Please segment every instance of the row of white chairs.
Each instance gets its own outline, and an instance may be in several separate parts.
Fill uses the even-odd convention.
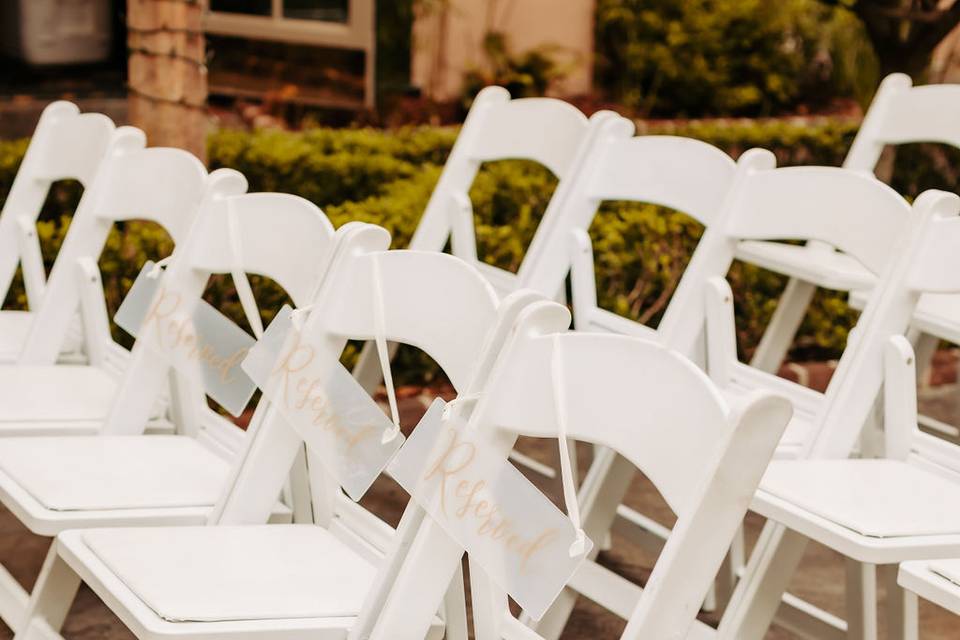
[[[788,402],[769,393],[759,393],[734,409],[707,376],[681,355],[650,340],[566,331],[570,318],[566,308],[523,288],[501,299],[473,265],[436,251],[388,251],[389,235],[382,228],[353,222],[335,232],[318,208],[295,195],[246,194],[243,176],[226,169],[207,176],[187,154],[169,149],[112,150],[85,194],[37,310],[31,337],[57,293],[64,265],[93,264],[110,223],[134,217],[188,227],[164,269],[147,265],[144,278],[161,278],[162,290],[178,292],[182,310],[196,309],[211,274],[231,273],[239,290],[247,272],[264,275],[279,283],[307,315],[299,334],[334,363],[350,338],[379,338],[416,345],[439,364],[463,396],[477,399],[459,409],[480,425],[472,434],[477,445],[505,460],[517,435],[558,436],[557,407],[566,414],[563,436],[595,442],[631,460],[658,483],[680,514],[678,533],[658,566],[662,577],[648,583],[647,610],[631,616],[631,634],[669,636],[690,626],[790,414]],[[218,442],[190,364],[174,357],[183,348],[141,338],[136,343],[109,399],[76,393],[66,401],[85,402],[91,412],[107,407],[95,433],[82,426],[67,429],[48,414],[0,440],[0,501],[35,534],[57,536],[30,596],[9,580],[3,619],[22,637],[56,637],[81,580],[88,584],[138,637],[466,637],[464,586],[459,567],[464,548],[435,517],[411,502],[396,533],[344,496],[318,463],[310,465],[311,524],[282,524],[293,519],[290,507],[278,499],[306,443],[315,462],[329,454],[311,447],[314,434],[292,424],[279,396],[263,396],[244,439],[232,454]],[[91,357],[91,364],[31,364],[26,358],[7,368],[19,390],[6,398],[24,414],[45,409],[38,400],[68,412],[63,396],[77,391],[59,375],[69,372],[78,382],[100,365]],[[477,633],[529,637],[534,633],[510,615],[504,590],[485,576],[498,568],[471,563],[471,583]],[[163,413],[176,433],[145,435],[169,376],[169,396]],[[166,207],[162,195],[189,192],[180,183],[193,179],[192,207]],[[686,440],[699,443],[679,464],[663,464]],[[642,420],[632,416],[636,385],[647,409]],[[64,329],[75,310],[64,304],[57,315]],[[157,315],[161,298],[153,298],[147,316]],[[556,358],[563,357],[562,379],[556,377]],[[84,329],[95,308],[81,313]],[[669,423],[675,431],[671,436],[659,432]]]
[[[778,169],[768,151],[748,151],[736,162],[704,142],[665,136],[634,136],[631,122],[606,111],[587,119],[570,105],[551,99],[511,100],[501,88],[481,92],[462,130],[412,242],[413,253],[385,252],[380,283],[360,261],[338,275],[337,246],[352,246],[343,264],[387,248],[382,230],[349,225],[336,235],[315,207],[290,195],[251,194],[237,172],[220,170],[208,175],[194,158],[172,149],[145,149],[142,134],[58,102],[45,112],[0,219],[0,237],[23,267],[32,312],[0,317],[23,328],[2,334],[19,364],[0,368],[1,428],[9,437],[0,442],[0,500],[36,534],[58,536],[32,599],[7,575],[0,616],[18,631],[54,634],[82,577],[140,637],[281,632],[264,620],[285,616],[291,638],[317,628],[308,605],[296,615],[281,606],[319,582],[300,545],[257,536],[287,536],[274,529],[99,532],[100,527],[193,523],[242,524],[313,520],[363,552],[380,573],[353,599],[368,608],[326,628],[353,628],[354,637],[423,637],[439,609],[451,637],[463,628],[459,546],[418,509],[408,508],[398,536],[341,496],[301,438],[262,403],[246,437],[209,410],[196,383],[138,341],[130,358],[110,340],[95,262],[113,222],[136,217],[158,221],[178,243],[164,276],[198,298],[210,273],[248,271],[273,277],[316,321],[337,354],[346,338],[373,339],[371,304],[381,290],[385,337],[420,347],[438,362],[462,394],[480,398],[473,409],[508,433],[560,437],[551,401],[552,349],[567,352],[567,436],[599,445],[578,494],[587,537],[605,543],[613,532],[649,544],[653,534],[669,541],[644,590],[595,563],[597,545],[540,622],[504,616],[504,594],[470,566],[476,629],[485,636],[559,637],[579,594],[630,621],[624,637],[761,637],[774,617],[807,637],[876,637],[876,567],[883,569],[895,637],[916,637],[916,600],[896,589],[897,563],[960,555],[960,527],[950,512],[959,468],[956,447],[917,429],[913,340],[923,331],[949,338],[960,317],[950,311],[960,287],[952,263],[958,199],[942,192],[925,193],[912,205],[859,167]],[[707,228],[656,332],[598,309],[587,228],[603,200],[648,201],[690,213]],[[560,182],[517,275],[497,271],[477,259],[468,189],[481,162],[510,158],[536,159],[558,175]],[[864,310],[825,395],[805,389],[769,374],[800,322],[809,284],[863,290]],[[900,75],[886,79],[851,151],[916,140],[957,143],[948,105],[960,101],[960,89],[949,86],[911,88]],[[753,367],[736,361],[731,295],[723,277],[734,259],[753,261],[793,277]],[[809,538],[848,556],[848,622],[828,616],[783,593]],[[87,188],[50,277],[45,283],[32,225],[51,181],[79,177]],[[636,466],[651,479],[680,519],[672,532],[622,503]],[[300,568],[307,583],[246,572],[236,550],[261,544],[291,550],[276,566]],[[718,596],[742,575],[717,632],[693,619],[732,542]],[[734,534],[774,447],[778,454],[749,507],[770,520],[745,570],[742,545]],[[527,288],[557,298],[569,271],[576,338],[534,340],[566,329],[563,308],[536,300]],[[885,450],[853,454],[882,388]],[[274,578],[288,590],[241,613],[254,582]],[[346,612],[340,580],[365,571],[345,560],[322,604]],[[356,373],[367,388],[379,381],[382,366],[371,349]],[[790,398],[794,416],[780,438],[787,411],[769,393]],[[949,569],[928,568],[942,589],[950,591]],[[492,311],[452,296],[477,296],[489,296]],[[490,445],[506,454],[513,443],[491,433]],[[710,382],[680,363],[678,353],[705,370]],[[439,254],[447,242],[470,269]],[[445,295],[439,297],[419,289],[434,278]],[[125,438],[148,428],[178,435]],[[325,549],[321,565],[350,555]],[[208,614],[193,606],[213,597]],[[596,332],[639,336],[617,339]]]

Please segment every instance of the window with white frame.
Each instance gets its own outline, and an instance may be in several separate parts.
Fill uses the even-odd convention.
[[[364,102],[368,107],[373,105],[374,83],[373,77],[375,46],[374,0],[210,0],[204,28],[209,34],[260,40],[267,40],[302,45],[337,48],[365,52]]]

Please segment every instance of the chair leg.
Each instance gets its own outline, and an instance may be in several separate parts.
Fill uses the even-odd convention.
[[[860,562],[846,557],[846,581],[847,637],[851,640],[877,640],[878,636],[877,621],[877,590],[876,565]]]
[[[719,577],[725,572],[727,565],[725,560],[718,575],[718,579],[713,582],[704,598],[703,602],[701,606],[701,610],[708,613],[714,613],[719,611],[721,598],[725,595],[720,590],[726,586],[721,584]]]
[[[721,615],[729,603],[738,580],[738,574],[743,568],[745,561],[745,533],[742,525],[737,531],[722,565],[715,584],[715,594],[714,611]]]
[[[466,608],[466,596],[462,566],[456,573],[444,597],[443,610],[445,626],[445,632],[444,639],[449,640],[468,640],[468,628]]]
[[[608,454],[603,453],[606,448],[601,445],[591,444],[585,443],[587,455],[586,456],[586,463],[585,472],[590,478],[590,470],[594,462],[599,459],[606,459]],[[612,533],[608,531],[600,538],[593,541],[600,551],[609,551],[612,547]],[[588,481],[585,477],[584,484]]]
[[[790,580],[801,560],[808,539],[778,523],[767,521],[742,577],[736,587],[730,602],[720,622],[717,637],[721,640],[758,640],[764,637],[773,620]]]
[[[297,524],[314,523],[314,518],[311,491],[305,447],[301,447],[291,468],[288,485],[290,492],[290,506],[292,510],[293,522]]]
[[[36,638],[48,638],[52,631],[55,635],[61,629],[73,602],[81,582],[80,578],[66,562],[58,555],[58,546],[55,539],[49,550],[29,601],[28,608],[14,640],[32,640]]]
[[[916,594],[900,587],[897,581],[899,565],[895,564],[880,565],[879,569],[882,582],[885,587],[886,601],[887,636],[891,640],[919,640],[919,633],[918,599]]]
[[[886,444],[883,425],[884,419],[883,399],[879,397],[866,418],[859,437],[859,457],[870,459],[884,457],[886,450]]]
[[[14,632],[18,631],[29,602],[29,595],[15,578],[0,564],[0,619]]]
[[[783,293],[750,363],[754,367],[769,373],[776,373],[787,354],[816,290],[816,285],[793,277],[788,283]]]
[[[45,621],[41,619],[34,619],[20,632],[13,637],[25,640],[64,640],[62,636],[56,631]]]
[[[608,533],[616,516],[617,508],[625,496],[635,472],[635,466],[609,449],[603,448],[595,452],[596,456],[582,485],[580,492],[583,526],[588,537],[595,541],[602,540],[604,535]],[[558,640],[574,608],[578,595],[573,589],[565,588],[541,619],[535,626],[537,633],[546,640]],[[600,549],[595,545],[587,561],[595,559]],[[530,620],[525,617],[521,621],[530,624]]]

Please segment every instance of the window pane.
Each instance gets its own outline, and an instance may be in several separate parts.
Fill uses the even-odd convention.
[[[302,104],[338,109],[361,109],[364,89],[364,56],[362,52],[295,44],[211,35],[207,39],[208,50],[212,53],[209,65],[209,88],[211,95],[250,97],[266,97],[280,104]]]
[[[211,0],[210,5],[211,10],[217,12],[225,12],[267,16],[271,16],[271,0]]]
[[[283,0],[283,7],[284,17],[290,18],[334,22],[348,22],[349,0]]]

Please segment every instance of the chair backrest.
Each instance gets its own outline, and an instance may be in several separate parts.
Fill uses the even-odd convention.
[[[597,162],[590,176],[586,191],[587,196],[597,204],[604,200],[619,200],[643,202],[665,206],[686,213],[706,227],[712,224],[732,184],[737,165],[725,152],[703,141],[685,137],[661,135],[645,135],[624,139],[608,139],[596,157]]]
[[[433,357],[450,378],[456,388],[463,388],[472,376],[480,348],[496,316],[495,292],[474,267],[453,256],[414,251],[391,251],[356,256],[331,286],[331,292],[324,296],[329,305],[319,320],[330,333],[355,339],[371,339],[375,338],[373,281],[372,270],[379,269],[383,295],[382,304],[386,339],[417,347]],[[415,283],[430,283],[429,287],[416,290]]]
[[[452,233],[455,218],[463,202],[468,202],[469,189],[482,163],[495,160],[524,159],[536,161],[550,170],[560,180],[523,262],[535,261],[541,253],[557,250],[567,255],[565,236],[553,241],[555,213],[565,196],[571,178],[582,170],[587,152],[602,131],[617,131],[613,135],[632,135],[633,125],[610,111],[601,111],[588,118],[570,104],[553,98],[511,99],[508,92],[500,87],[487,87],[477,95],[411,241],[410,249],[441,251]],[[454,243],[453,254],[469,261],[475,259],[475,247],[462,247]],[[555,295],[559,291],[543,291],[547,295]],[[530,268],[520,267],[525,277]],[[519,283],[512,283],[505,290],[515,288]],[[526,286],[522,276],[518,286]],[[502,285],[498,277],[495,284]]]
[[[875,272],[878,277],[856,326],[849,334],[846,346],[824,394],[810,410],[816,413],[810,418],[812,428],[797,453],[802,457],[822,457],[844,458],[850,455],[873,408],[884,380],[886,351],[891,338],[905,335],[920,296],[924,292],[938,293],[957,292],[960,281],[952,270],[956,261],[951,242],[960,240],[960,225],[955,217],[960,210],[960,196],[932,189],[924,193],[909,207],[895,195],[887,208],[883,208],[883,199],[863,193],[861,199],[849,199],[851,207],[868,202],[866,210],[845,215],[877,218],[876,230],[883,229],[875,241],[889,243],[886,252],[879,252],[877,248],[831,238],[831,243],[838,244]],[[711,377],[723,387],[743,375],[753,379],[748,384],[763,384],[763,375],[779,388],[795,384],[737,363],[730,285],[722,278],[727,267],[714,264],[715,272],[695,303],[710,301],[708,346]],[[768,240],[780,236],[779,225],[775,223],[758,236]],[[846,224],[840,218],[842,211],[817,210],[826,216],[834,216],[841,228]],[[869,182],[859,185],[864,188],[871,183],[886,189],[879,181],[867,177]],[[896,216],[903,221],[898,226],[890,221]],[[790,198],[792,192],[786,188],[783,193]]]
[[[872,409],[884,379],[884,354],[891,336],[903,335],[907,330],[920,295],[924,292],[956,291],[960,281],[948,274],[953,258],[948,242],[957,238],[952,220],[960,210],[960,197],[941,191],[927,191],[909,207],[904,202],[892,209],[905,208],[899,215],[902,221],[898,228],[892,225],[884,234],[894,236],[885,254],[877,280],[854,330],[850,332],[846,346],[821,402],[817,405],[812,430],[799,452],[800,456],[845,458],[849,456]],[[732,297],[724,280],[713,277],[711,285],[721,281],[726,289],[725,299],[727,326],[719,336],[711,332],[710,343],[717,337],[732,342]],[[869,266],[874,249],[830,239]],[[736,361],[736,347],[731,344],[725,348],[711,346],[711,373],[715,373],[714,350],[726,351],[725,360]],[[872,211],[880,221],[894,213],[878,213],[882,199],[872,199],[864,195],[862,202],[871,202],[879,208]],[[719,370],[726,372],[713,377],[723,386],[731,370],[721,363]],[[872,210],[868,208],[856,215],[869,216]],[[823,214],[840,216],[839,210]],[[771,235],[764,233],[761,237],[769,240]],[[780,384],[793,384],[780,380]]]
[[[157,222],[177,243],[185,237],[204,198],[217,189],[219,171],[209,174],[198,159],[187,151],[169,148],[145,148],[144,132],[132,127],[121,127],[116,131],[100,170],[74,215],[68,232],[52,269],[45,294],[20,356],[20,362],[31,364],[51,364],[56,360],[77,307],[76,264],[80,257],[99,258],[113,224],[118,221],[141,219]]]
[[[315,205],[298,196],[274,193],[243,194],[247,185],[242,175],[232,170],[223,170],[218,180],[219,186],[198,212],[198,218],[164,273],[164,287],[181,295],[180,308],[187,312],[198,303],[212,275],[237,272],[266,276],[281,286],[298,306],[308,304],[323,275],[333,244],[334,233],[331,223]],[[138,340],[133,347],[130,361],[103,429],[104,433],[125,434],[142,432],[171,367],[168,360],[157,356],[150,346]],[[185,379],[176,397],[182,401],[191,403],[189,408],[180,407],[180,415],[199,424],[180,426],[187,432],[199,433],[204,401],[202,392]]]
[[[827,241],[855,258],[874,274],[879,274],[888,262],[889,253],[904,225],[903,216],[908,210],[908,204],[894,191],[871,176],[833,167],[789,167],[766,171],[750,172],[732,205],[733,211],[724,230],[728,237],[746,240],[785,240],[808,239]]]
[[[742,240],[820,240],[841,248],[875,274],[879,274],[887,267],[891,253],[901,240],[908,221],[909,204],[893,190],[871,176],[845,169],[828,167],[798,167],[776,168],[773,153],[756,149],[747,152],[739,159],[733,185],[712,226],[706,229],[657,329],[670,346],[684,353],[692,353],[700,339],[704,321],[704,288],[710,277],[725,276],[732,263],[737,244]]]
[[[507,325],[504,316],[531,300],[532,293],[518,292],[501,301],[484,277],[472,266],[454,257],[436,252],[416,251],[387,251],[390,236],[383,228],[357,223],[350,228],[337,230],[337,247],[301,332],[312,337],[311,344],[329,351],[318,356],[338,359],[348,339],[372,339],[376,333],[374,305],[380,291],[384,335],[389,340],[419,347],[439,364],[459,393],[468,393],[481,373],[489,369],[494,346],[506,338],[497,328]],[[229,486],[211,518],[211,523],[230,524],[265,522],[288,473],[289,466],[304,442],[263,399],[257,408],[257,416],[248,429],[248,440],[242,460],[235,465]],[[320,510],[331,514],[338,508],[335,491],[325,493],[330,502]],[[323,494],[328,487],[315,487],[316,493]],[[375,282],[375,268],[381,282]]]
[[[485,385],[473,418],[506,459],[517,435],[556,438],[559,432],[552,371],[558,354],[562,354],[563,387],[558,390],[566,411],[567,437],[609,447],[649,476],[679,518],[629,623],[624,638],[681,638],[692,623],[790,416],[789,401],[759,392],[740,411],[730,409],[706,375],[689,360],[653,341],[607,334],[563,333],[570,315],[557,304],[543,303],[525,308]],[[403,637],[420,637],[438,601],[422,601],[423,591],[410,591],[404,576],[426,576],[441,583],[452,575],[437,574],[438,566],[455,572],[462,550],[449,542],[436,524],[423,522],[378,625],[383,638],[404,624],[419,625]]]
[[[917,199],[912,208],[902,197],[867,173],[838,168],[808,167],[775,169],[772,154],[753,150],[740,160],[736,182],[716,223],[704,234],[659,327],[663,339],[668,345],[690,354],[699,343],[706,318],[707,281],[727,275],[737,243],[744,239],[824,241],[845,251],[879,278],[845,349],[823,398],[815,408],[814,427],[800,454],[845,457],[850,453],[876,399],[883,377],[882,359],[886,338],[906,331],[917,296],[902,284],[910,262],[918,256],[917,248],[927,220],[953,206],[953,198],[941,192],[930,192]],[[729,359],[736,359],[735,348],[730,349]],[[722,386],[729,381],[717,379]]]
[[[733,182],[737,166],[727,154],[706,142],[677,136],[648,136],[626,137],[604,135],[591,149],[583,170],[575,178],[557,216],[560,221],[556,226],[568,234],[563,239],[568,253],[554,261],[565,268],[572,253],[583,251],[585,256],[573,263],[572,287],[574,310],[578,327],[590,327],[594,319],[614,320],[612,314],[597,308],[595,281],[587,231],[601,203],[606,200],[641,202],[668,207],[687,214],[706,227],[713,223]],[[564,268],[537,268],[537,277],[524,279],[525,284],[539,290],[547,290],[558,285],[567,274]],[[616,317],[615,332],[632,331],[635,327],[628,319]],[[553,279],[545,283],[544,277]]]
[[[895,72],[883,80],[868,110],[844,163],[847,168],[873,171],[885,146],[925,142],[946,144],[960,148],[960,121],[956,116],[960,103],[960,84],[939,84],[914,87],[909,76]]]
[[[89,188],[105,155],[115,129],[113,122],[105,115],[94,113],[81,114],[77,106],[64,100],[49,104],[43,111],[0,214],[0,297],[6,296],[20,260],[17,227],[18,219],[25,217],[32,222],[36,221],[53,182],[65,179],[77,180],[85,189]]]
[[[921,294],[925,292],[957,292],[960,281],[948,275],[955,258],[945,241],[958,238],[954,222],[960,210],[960,196],[932,189],[920,195],[914,202],[899,233],[899,237],[886,258],[886,263],[853,331],[828,387],[817,417],[815,432],[807,442],[804,454],[817,457],[847,457],[853,449],[880,391],[884,374],[884,353],[890,337],[906,333]]]

